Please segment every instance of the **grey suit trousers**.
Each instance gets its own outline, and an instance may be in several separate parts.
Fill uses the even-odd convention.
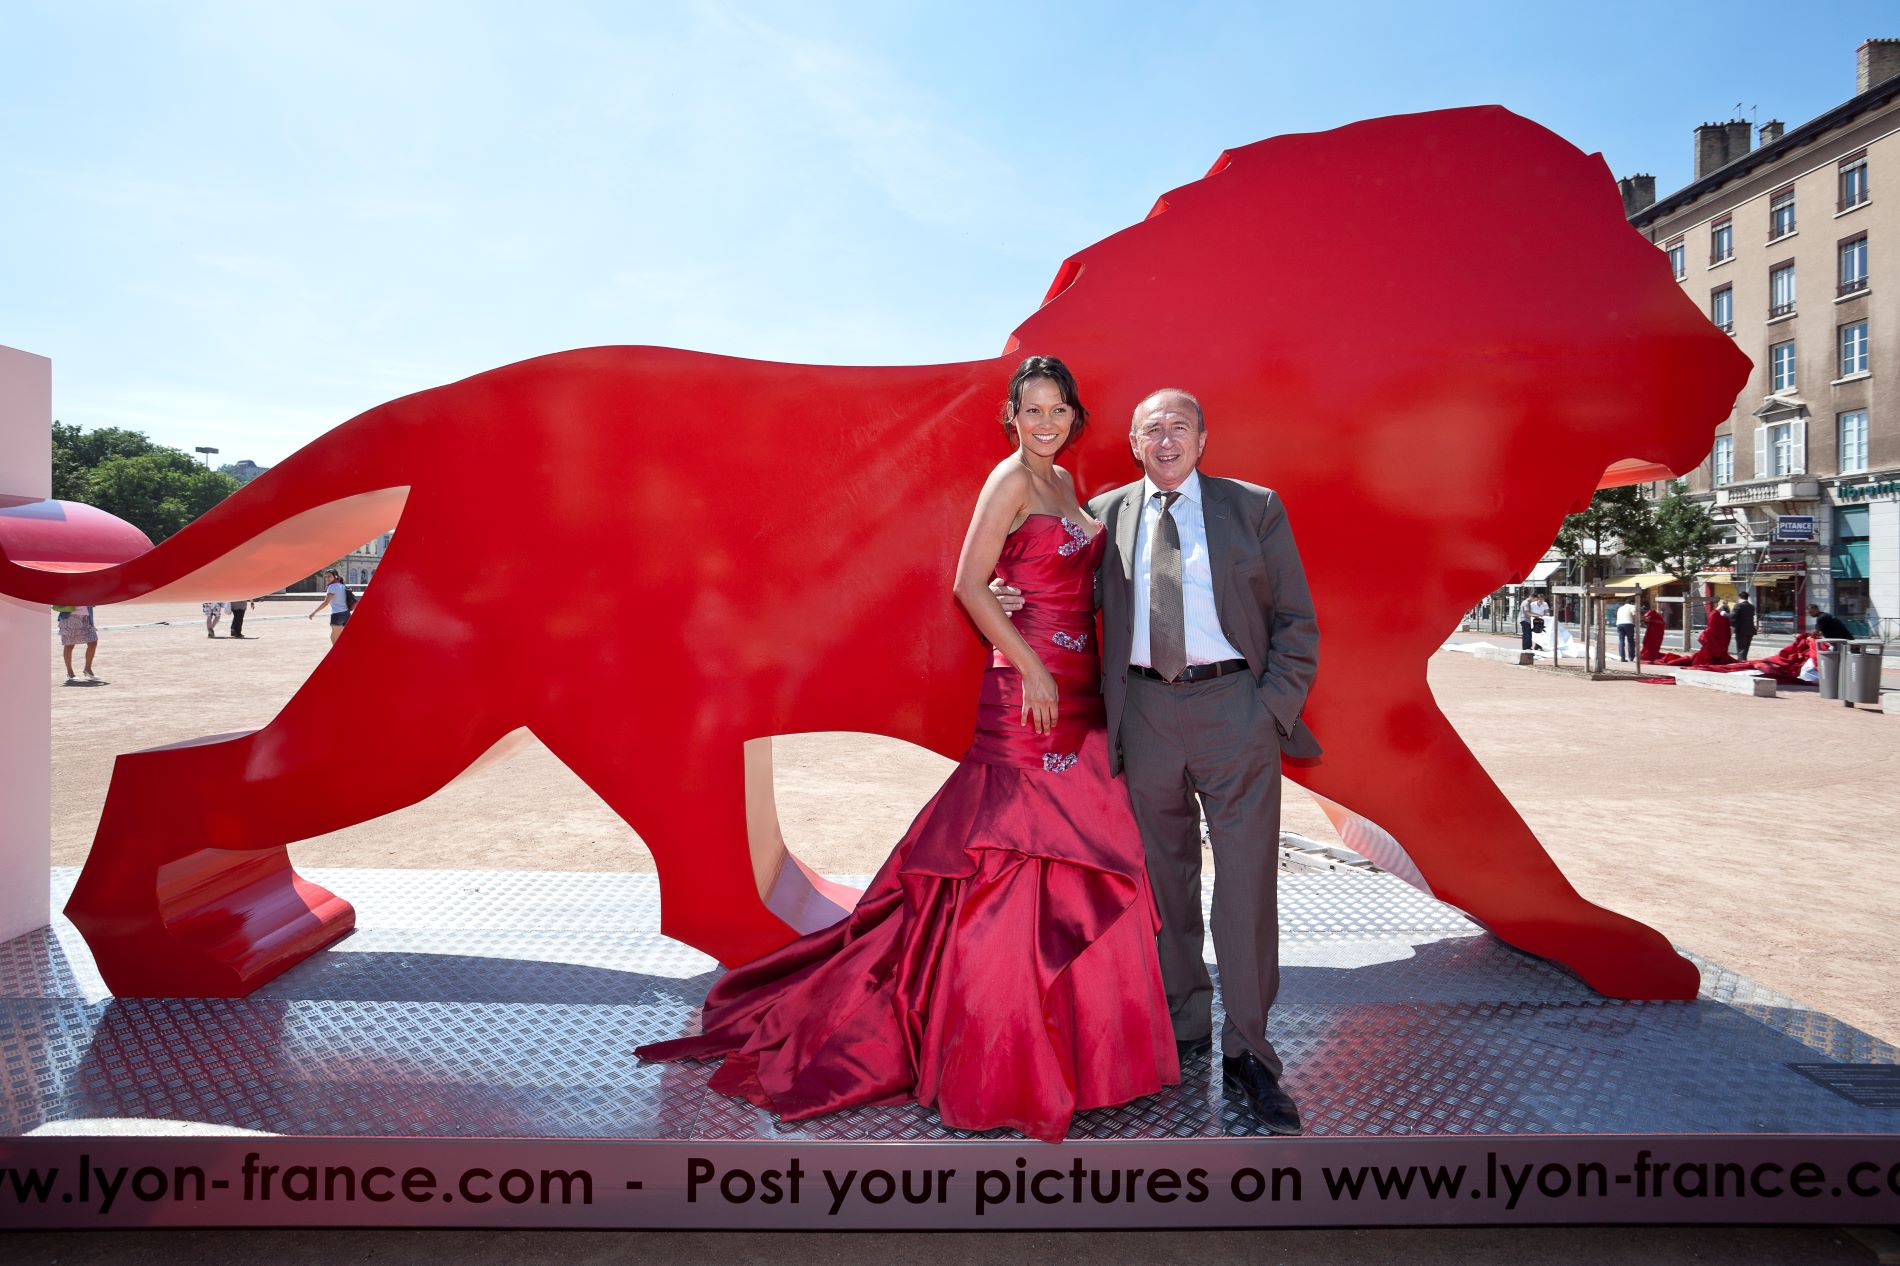
[[[1282,756],[1274,721],[1248,673],[1235,673],[1200,683],[1170,685],[1130,673],[1120,733],[1125,780],[1144,843],[1151,882],[1163,926],[1157,944],[1176,1039],[1210,1036],[1213,989],[1203,956],[1200,814],[1204,808],[1216,872],[1212,904],[1212,930],[1226,1016],[1219,1043],[1227,1057],[1251,1051],[1278,1077],[1283,1065],[1267,1038],[1267,1015],[1279,984],[1277,886]]]

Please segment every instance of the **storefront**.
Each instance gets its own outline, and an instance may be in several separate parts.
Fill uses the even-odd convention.
[[[1829,571],[1833,583],[1832,608],[1859,634],[1888,637],[1900,636],[1900,475],[1883,471],[1871,477],[1848,476],[1831,488],[1833,530]]]
[[[1746,593],[1756,605],[1758,628],[1765,633],[1789,636],[1809,630],[1805,610],[1811,602],[1827,607],[1831,599],[1825,542],[1831,539],[1832,519],[1819,482],[1798,475],[1718,488],[1717,506],[1731,513],[1737,544],[1732,554],[1725,554],[1728,576],[1704,575],[1714,585],[1726,581],[1727,588],[1716,587],[1716,596],[1733,600]]]
[[[1806,631],[1805,607],[1808,602],[1805,569],[1800,571],[1756,572],[1749,585],[1757,612],[1757,625],[1762,632],[1792,635],[1798,631]]]
[[[1831,568],[1833,583],[1833,611],[1845,621],[1857,636],[1867,636],[1871,601],[1869,581],[1869,548],[1870,506],[1861,504],[1836,506]]]
[[[1739,570],[1735,567],[1718,567],[1697,574],[1704,587],[1700,592],[1709,600],[1733,603],[1743,598],[1753,601],[1761,613],[1790,614],[1799,601],[1788,590],[1788,573],[1755,572],[1743,563]]]
[[[1654,607],[1663,615],[1666,628],[1680,630],[1682,622],[1682,585],[1674,574],[1651,572],[1614,578],[1604,585],[1614,605],[1631,598]]]
[[[1806,608],[1810,600],[1811,540],[1799,539],[1787,541],[1771,540],[1768,544],[1736,551],[1731,575],[1719,578],[1715,596],[1732,601],[1746,595],[1756,606],[1758,628],[1767,633],[1787,635],[1808,631]]]

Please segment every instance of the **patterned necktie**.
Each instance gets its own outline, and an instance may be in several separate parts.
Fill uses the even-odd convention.
[[[1181,494],[1177,491],[1156,492],[1161,504],[1151,556],[1149,605],[1150,663],[1154,671],[1171,681],[1186,669],[1184,604],[1181,549],[1178,525],[1171,512],[1171,505]]]

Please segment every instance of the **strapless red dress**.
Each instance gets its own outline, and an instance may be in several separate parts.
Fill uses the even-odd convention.
[[[972,1131],[1006,1126],[1051,1142],[1063,1138],[1076,1110],[1123,1104],[1179,1081],[1176,1051],[1154,943],[1158,925],[1138,833],[1124,789],[1108,772],[1091,586],[1104,542],[1065,519],[1033,514],[1006,542],[996,572],[1026,598],[1014,623],[1059,682],[1059,721],[1047,736],[1020,724],[1020,674],[997,652],[984,676],[973,744],[845,919],[726,974],[710,991],[702,1012],[702,1035],[639,1048],[641,1058],[663,1061],[724,1057],[709,1084],[795,1121],[849,1107],[917,1101],[934,1106],[945,1126]]]

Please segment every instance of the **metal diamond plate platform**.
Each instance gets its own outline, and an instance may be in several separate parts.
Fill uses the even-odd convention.
[[[788,1128],[749,1104],[705,1091],[709,1065],[644,1066],[631,1055],[635,1045],[688,1032],[718,967],[710,958],[659,936],[657,884],[652,875],[317,869],[310,877],[355,902],[360,930],[245,1000],[115,1000],[107,994],[77,933],[66,921],[0,946],[0,1136],[231,1131],[325,1137],[884,1141],[969,1139],[917,1106],[854,1110]],[[1703,995],[1692,1004],[1605,1001],[1559,970],[1506,948],[1447,907],[1388,875],[1342,872],[1281,876],[1283,983],[1272,1031],[1312,1137],[1688,1134],[1893,1134],[1900,1117],[1831,1092],[1813,1065],[1896,1065],[1900,1050],[1702,959]],[[1188,1064],[1183,1085],[1124,1108],[1082,1113],[1072,1132],[1077,1140],[1197,1139],[1254,1133],[1206,1058]],[[75,875],[55,875],[54,907],[62,906]]]

